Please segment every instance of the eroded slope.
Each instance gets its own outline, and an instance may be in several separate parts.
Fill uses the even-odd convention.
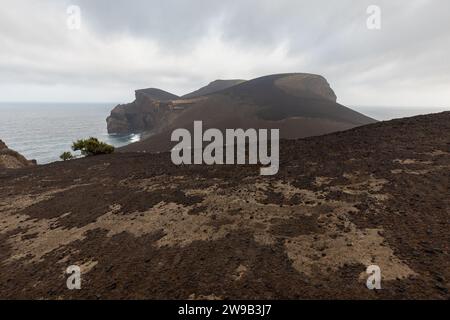
[[[282,142],[280,174],[273,177],[260,177],[258,167],[246,166],[172,166],[169,154],[119,154],[0,173],[0,298],[7,298],[219,298],[442,298],[448,298],[449,264],[449,199],[450,137],[443,133],[450,132],[450,112],[380,123],[322,137]],[[378,264],[383,274],[382,292],[368,291],[364,284],[366,266]],[[75,263],[83,269],[82,291],[67,291],[64,270]]]

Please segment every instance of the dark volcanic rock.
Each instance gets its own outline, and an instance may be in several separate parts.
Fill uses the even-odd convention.
[[[182,97],[184,99],[194,98],[207,95],[210,94],[221,91],[234,86],[242,83],[246,81],[247,80],[236,79],[233,79],[229,80],[216,80],[210,83],[206,86],[199,89],[191,93],[187,94]]]
[[[122,153],[54,163],[31,169],[11,170],[0,174],[0,299],[330,299],[449,299],[450,259],[449,241],[450,201],[449,197],[450,135],[450,112],[377,123],[323,136],[297,140],[283,140],[280,144],[280,172],[274,177],[259,176],[259,166],[207,165],[174,166],[169,154]],[[67,290],[64,272],[69,265],[80,265],[82,273],[82,290]],[[367,265],[380,265],[382,276],[382,290],[372,291],[365,287]]]
[[[116,106],[108,120],[108,132],[113,133],[124,133],[148,131],[164,132],[175,127],[179,128],[184,127],[195,120],[202,120],[206,126],[217,128],[226,125],[230,128],[238,127],[249,128],[264,128],[279,127],[283,138],[299,138],[344,130],[357,126],[374,122],[374,120],[337,103],[337,98],[326,79],[319,75],[299,73],[266,76],[248,81],[240,80],[217,80],[202,88],[180,98],[156,89],[140,90],[136,92],[136,99],[132,104]]]
[[[216,128],[223,131],[230,128],[279,129],[281,139],[295,139],[326,134],[349,129],[377,121],[336,102],[336,95],[324,77],[311,74],[294,73],[270,75],[243,82],[220,91],[194,98],[171,101],[172,110],[164,114],[169,121],[156,121],[161,124],[158,131],[142,141],[126,146],[118,151],[160,152],[168,151],[176,144],[171,141],[171,134],[174,129],[184,128],[192,132],[193,123],[196,119],[203,121],[203,128]]]
[[[175,100],[179,98],[178,96],[168,92],[155,88],[149,88],[147,89],[141,89],[136,91],[136,96],[144,95],[148,98],[155,101],[168,101]]]
[[[0,141],[0,169],[14,169],[26,167],[30,166],[34,166],[36,163],[34,160],[30,161],[28,160],[17,152],[8,148],[5,143],[1,140]]]
[[[164,116],[170,109],[163,107],[167,105],[167,101],[173,100],[179,97],[159,89],[150,88],[152,89],[147,89],[137,90],[135,93],[136,100],[129,104],[119,105],[112,110],[110,115],[107,119],[107,128],[109,133],[125,134],[130,133],[137,133],[145,131],[150,131],[160,124],[163,120]]]

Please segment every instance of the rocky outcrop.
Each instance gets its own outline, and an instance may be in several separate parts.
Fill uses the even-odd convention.
[[[17,152],[8,148],[4,142],[0,140],[0,169],[15,169],[27,167],[36,165],[36,161],[32,160],[32,161],[27,160],[27,159]]]
[[[174,110],[180,110],[180,104],[185,104],[187,99],[193,99],[217,92],[245,82],[245,80],[235,79],[231,80],[217,80],[193,92],[180,97],[160,89],[153,88],[137,90],[135,94],[136,99],[132,103],[119,105],[112,110],[110,115],[107,119],[107,125],[108,133],[113,134],[123,134],[147,132],[156,131],[160,127],[165,125],[164,120]]]
[[[136,98],[143,96],[151,100],[160,101],[168,101],[175,100],[179,98],[178,96],[160,89],[154,88],[149,88],[147,89],[141,89],[136,91]]]
[[[275,81],[275,85],[288,93],[293,95],[306,97],[307,96],[312,98],[316,97],[321,99],[325,99],[334,102],[338,101],[336,95],[325,78],[319,75],[309,74],[296,74],[282,77]]]
[[[188,99],[181,99],[170,102],[171,110],[165,115],[165,119],[160,119],[158,130],[139,142],[120,148],[118,152],[163,152],[171,150],[176,143],[172,141],[171,136],[174,129],[183,128],[193,133],[193,123],[197,120],[202,120],[204,129],[213,128],[223,131],[232,128],[251,129],[279,129],[281,139],[295,139],[321,135],[349,129],[376,121],[336,102],[336,96],[327,81],[322,76],[309,74],[300,74],[280,74],[266,76],[250,80],[217,92],[200,97]]]
[[[144,89],[135,91],[135,101],[129,104],[118,105],[111,111],[111,115],[107,119],[107,125],[108,133],[119,134],[137,133],[154,129],[158,124],[161,119],[168,110],[168,109],[164,107],[168,105],[168,101],[178,99],[178,96],[172,94],[159,89],[150,88],[152,89]]]
[[[185,95],[181,98],[187,99],[199,97],[203,96],[224,90],[231,87],[242,83],[246,81],[246,80],[237,79],[233,79],[231,80],[216,80],[210,83],[206,86],[199,89],[191,93]]]
[[[148,89],[136,91],[136,99],[132,104],[119,105],[111,112],[111,116],[107,120],[109,133],[117,133],[124,134],[129,133],[150,132],[154,135],[168,130],[174,127],[180,128],[196,120],[201,120],[212,127],[219,128],[226,124],[231,128],[238,127],[266,128],[274,126],[279,127],[283,133],[287,133],[283,138],[300,138],[313,135],[324,134],[374,122],[374,120],[356,112],[337,103],[336,95],[325,78],[319,75],[303,73],[291,73],[265,76],[247,81],[243,80],[217,80],[202,88],[179,98],[179,97],[158,89]],[[277,121],[289,121],[288,129],[285,124]],[[292,123],[301,119],[302,123]]]

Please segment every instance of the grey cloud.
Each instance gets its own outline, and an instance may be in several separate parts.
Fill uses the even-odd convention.
[[[10,10],[0,11],[0,43],[3,49],[0,53],[0,84],[11,82],[44,86],[54,84],[75,85],[79,88],[97,86],[119,86],[123,91],[145,86],[156,86],[182,93],[202,85],[215,78],[231,77],[236,78],[259,76],[269,72],[301,71],[325,74],[332,84],[343,92],[341,102],[368,104],[379,102],[377,92],[383,92],[383,101],[391,99],[393,104],[403,103],[398,93],[399,86],[407,86],[422,104],[431,95],[439,96],[439,103],[450,104],[450,93],[442,90],[442,84],[450,84],[450,63],[447,57],[450,50],[450,2],[446,0],[343,0],[339,1],[261,0],[167,0],[163,1],[51,0],[39,2],[19,0],[8,4]],[[69,4],[79,5],[82,11],[83,25],[86,31],[79,40],[64,29],[65,10]],[[366,28],[366,8],[373,3],[382,8],[382,30],[372,32]],[[286,51],[277,58],[265,57],[282,45],[286,45]],[[352,93],[351,86],[368,90],[362,102],[360,94]],[[212,41],[218,37],[224,46],[223,50]],[[18,21],[27,6],[26,19]],[[211,54],[217,54],[217,62],[211,63]],[[153,44],[157,45],[156,53],[151,53]],[[247,54],[252,54],[255,59],[248,59]],[[132,43],[121,42],[128,38]],[[108,60],[109,51],[112,57]]]

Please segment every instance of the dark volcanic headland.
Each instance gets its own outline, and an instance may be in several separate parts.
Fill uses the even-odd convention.
[[[168,153],[155,154],[126,152],[14,170],[0,170],[0,299],[271,299],[388,299],[399,298],[449,299],[450,263],[449,232],[450,112],[376,123],[322,136],[280,141],[280,173],[267,177],[259,176],[259,166],[202,165],[174,166]],[[265,101],[265,107],[254,112],[262,119],[276,121],[288,114],[294,116],[293,103],[316,101],[315,105],[297,116],[317,116],[327,110],[336,110],[332,121],[357,125],[370,120],[337,104],[328,88],[315,93],[327,99],[298,97],[291,93],[280,110],[274,111],[279,99],[271,100],[260,92],[252,92],[253,85],[270,88],[273,79],[262,79],[246,82],[207,98],[228,101]],[[82,272],[82,290],[67,290],[65,269],[71,265],[80,265]],[[365,287],[368,265],[379,265],[382,275],[382,290],[372,291]],[[275,95],[282,97],[282,91],[298,90],[283,80]],[[213,107],[198,101],[200,108]]]
[[[128,133],[149,132],[152,136],[144,141],[125,147],[121,151],[151,151],[155,152],[168,151],[175,145],[170,140],[170,136],[174,129],[185,128],[191,131],[194,120],[201,120],[205,129],[212,128],[223,130],[229,128],[280,129],[280,138],[295,139],[341,131],[376,121],[337,103],[337,98],[326,79],[318,75],[297,73],[266,76],[248,81],[240,80],[220,80],[212,82],[207,86],[182,97],[177,97],[168,93],[157,95],[153,94],[156,89],[136,90],[136,100],[130,104],[116,106],[107,120],[109,133]]]

